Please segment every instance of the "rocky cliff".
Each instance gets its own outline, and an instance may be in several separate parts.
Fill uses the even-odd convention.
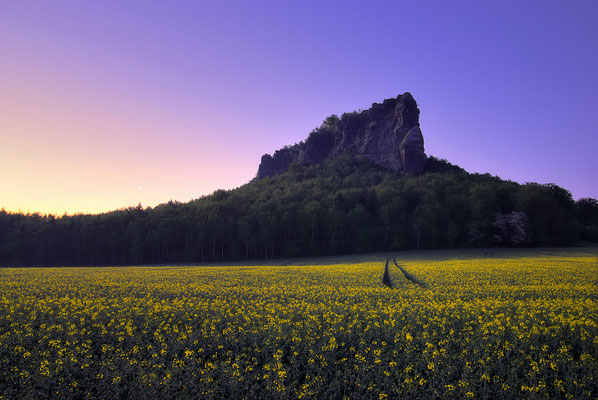
[[[380,104],[375,102],[370,109],[361,112],[345,113],[339,119],[335,114],[325,119],[321,126],[310,133],[306,141],[277,151],[271,156],[267,154],[262,157],[258,172],[259,179],[285,172],[290,164],[295,163],[310,165],[321,163],[327,159],[346,154],[364,155],[378,165],[406,174],[419,174],[423,171],[426,158],[423,137],[419,123],[419,110],[416,102],[410,93],[404,93],[396,98],[386,99]]]

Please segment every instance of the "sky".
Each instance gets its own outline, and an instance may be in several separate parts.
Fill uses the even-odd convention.
[[[262,155],[302,140],[329,115],[369,108],[373,103],[411,91],[420,108],[420,120],[427,154],[443,158],[472,172],[488,173],[519,182],[555,183],[571,191],[574,198],[598,197],[598,1],[414,1],[176,1],[160,2],[136,1],[20,1],[0,3],[0,207],[12,211],[51,213],[97,213],[136,205],[153,206],[172,200],[184,202],[221,189],[232,189],[254,179]]]

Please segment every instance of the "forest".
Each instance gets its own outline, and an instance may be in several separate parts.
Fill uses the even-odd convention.
[[[598,242],[598,201],[589,197],[575,201],[567,190],[554,184],[517,183],[486,174],[473,174],[434,156],[427,159],[425,173],[417,176],[401,175],[374,165],[364,157],[342,156],[314,166],[291,165],[287,173],[260,180],[256,179],[234,190],[217,190],[213,194],[185,203],[173,201],[151,208],[140,205],[97,215],[78,214],[58,216],[0,211],[0,266],[86,266],[195,263],[326,255],[398,250],[506,246],[570,246],[585,242]]]

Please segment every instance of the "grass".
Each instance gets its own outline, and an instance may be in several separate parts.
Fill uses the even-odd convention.
[[[269,261],[270,265],[175,266],[171,267],[0,269],[0,399],[85,398],[379,398],[596,398],[598,331],[598,250],[594,248],[567,249],[481,250],[384,253],[353,256]],[[394,287],[383,286],[381,279],[387,257],[394,257],[405,270],[427,284],[426,288],[415,285],[397,268],[388,269]]]

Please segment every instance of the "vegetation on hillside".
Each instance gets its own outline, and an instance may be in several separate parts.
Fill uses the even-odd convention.
[[[532,183],[522,185],[485,174],[471,174],[443,160],[428,158],[426,173],[418,176],[403,176],[375,166],[364,158],[344,156],[313,166],[291,165],[287,173],[252,182],[231,191],[219,190],[208,196],[186,203],[171,202],[152,208],[133,207],[103,214],[62,216],[0,212],[0,265],[114,265],[160,263],[187,263],[353,253],[392,250],[493,246],[569,246],[584,240],[598,241],[598,202],[594,199],[582,199],[576,202],[568,191],[553,184],[543,185]]]

